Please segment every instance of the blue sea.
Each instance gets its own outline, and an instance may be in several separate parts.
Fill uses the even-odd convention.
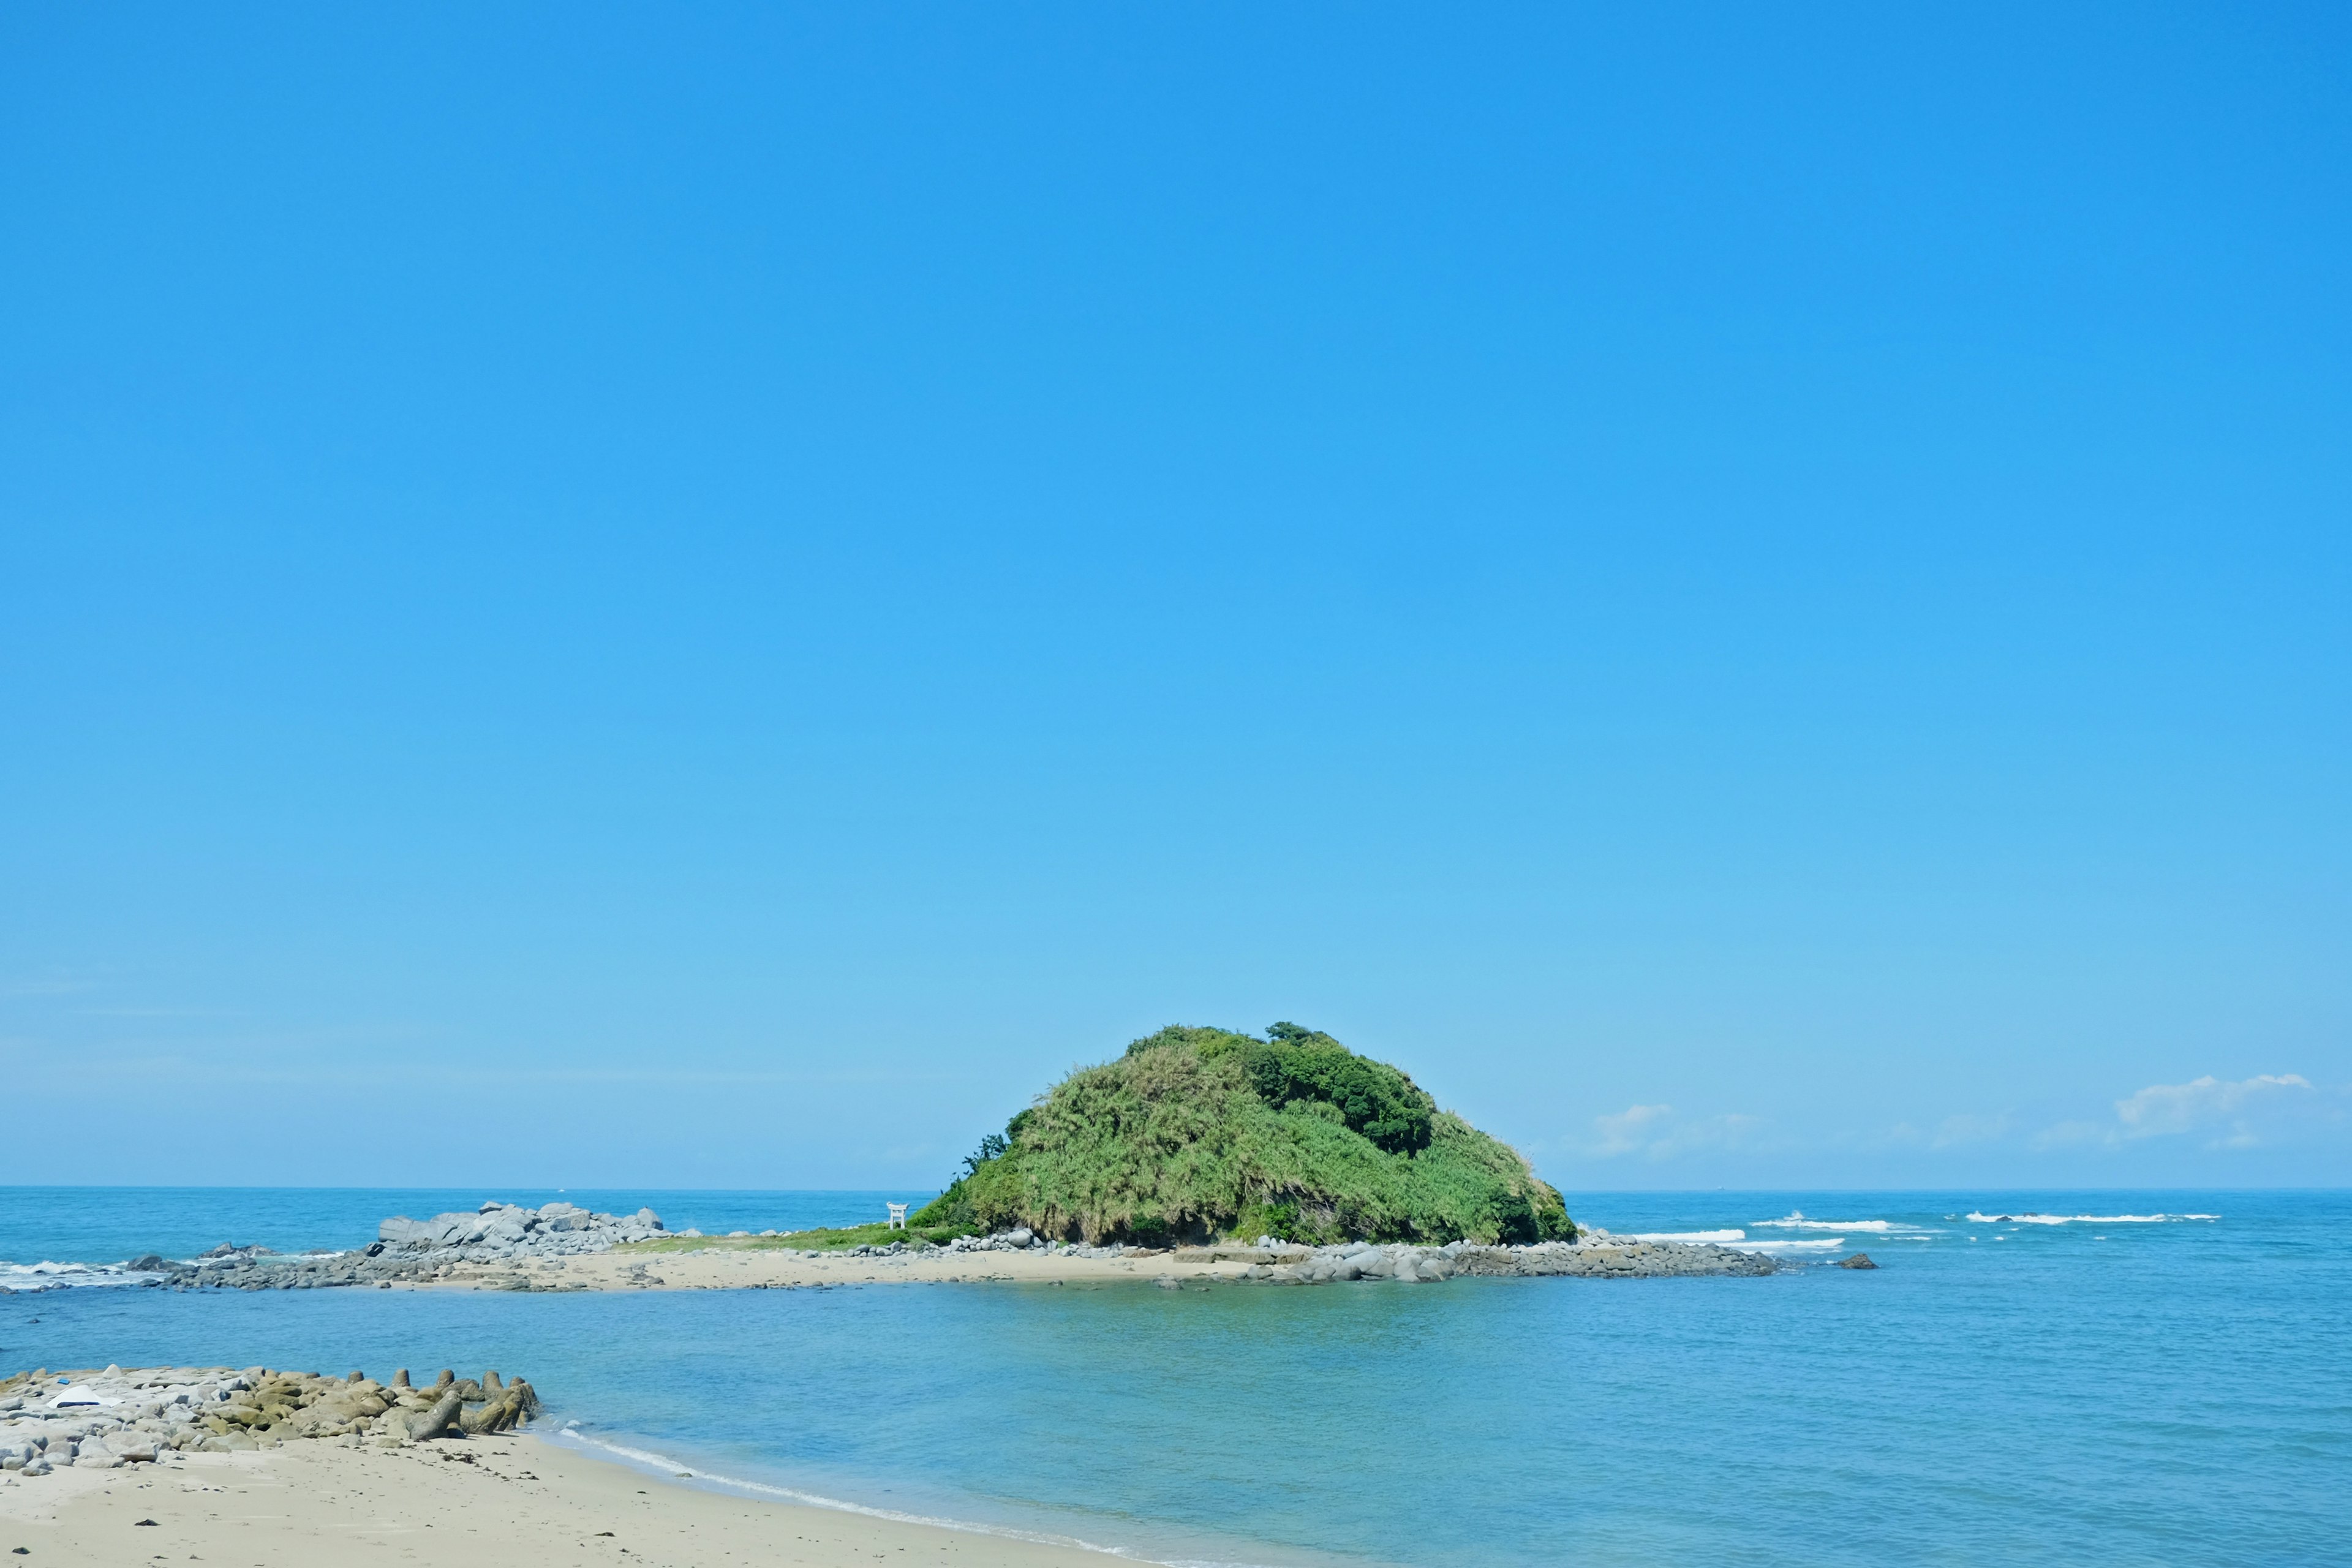
[[[1571,1194],[1576,1216],[1622,1233],[1704,1235],[1774,1248],[1791,1268],[1769,1279],[1461,1280],[1433,1287],[887,1286],[781,1291],[533,1295],[341,1290],[246,1294],[81,1287],[0,1296],[0,1368],[166,1362],[528,1374],[572,1442],[719,1483],[1085,1542],[1157,1561],[1270,1564],[2262,1564],[2352,1563],[2352,1193],[1954,1192]],[[183,1256],[226,1240],[292,1251],[353,1245],[381,1218],[550,1194],[0,1188],[0,1258],[110,1263],[148,1249]],[[921,1194],[572,1192],[560,1195],[614,1213],[650,1204],[673,1228],[757,1230],[862,1220]],[[1827,1266],[1859,1250],[1882,1266],[1866,1273]]]

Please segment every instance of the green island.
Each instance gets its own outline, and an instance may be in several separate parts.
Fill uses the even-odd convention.
[[[911,1239],[943,1244],[960,1237],[1024,1227],[1055,1240],[1160,1246],[1264,1237],[1317,1245],[1350,1240],[1527,1244],[1577,1237],[1561,1199],[1515,1150],[1442,1109],[1400,1068],[1354,1053],[1328,1034],[1278,1022],[1263,1037],[1223,1028],[1171,1026],[1130,1044],[1118,1059],[1074,1071],[984,1141],[944,1192],[896,1231],[880,1224],[755,1237],[678,1237],[628,1245],[625,1252],[788,1248],[831,1251]]]

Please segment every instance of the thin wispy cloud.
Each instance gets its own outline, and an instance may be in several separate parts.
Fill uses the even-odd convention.
[[[2045,1131],[2035,1142],[2042,1149],[2095,1145],[2120,1147],[2158,1138],[2194,1141],[2209,1151],[2250,1150],[2286,1141],[2321,1123],[2340,1123],[2344,1118],[2341,1095],[2328,1095],[2300,1074],[2260,1074],[2241,1080],[2222,1080],[2210,1074],[2184,1083],[2150,1085],[2116,1101],[2112,1121],[2064,1121]]]
[[[2352,1131],[2352,1086],[2325,1087],[2298,1073],[2265,1073],[2231,1081],[2211,1074],[2179,1083],[2153,1083],[2112,1101],[2110,1114],[2046,1123],[2011,1108],[1990,1112],[1962,1111],[1904,1121],[1874,1132],[1772,1123],[1750,1114],[1685,1115],[1665,1101],[1633,1103],[1622,1110],[1592,1117],[1583,1129],[1549,1145],[1559,1152],[1589,1161],[1659,1162],[1724,1152],[1785,1152],[1804,1148],[1968,1155],[1990,1152],[2095,1154],[2172,1146],[2220,1153],[2291,1147]]]
[[[1958,1113],[1944,1116],[1929,1130],[1909,1121],[1898,1122],[1881,1135],[1861,1139],[1858,1146],[1868,1149],[1911,1149],[1943,1150],[2001,1142],[2011,1136],[2016,1121],[2012,1112],[2005,1110],[1994,1114]]]
[[[1763,1125],[1760,1118],[1734,1113],[1693,1119],[1681,1116],[1668,1104],[1634,1104],[1623,1111],[1593,1117],[1591,1135],[1577,1142],[1578,1152],[1592,1159],[1610,1159],[1636,1156],[1660,1161],[1699,1151],[1738,1148]]]

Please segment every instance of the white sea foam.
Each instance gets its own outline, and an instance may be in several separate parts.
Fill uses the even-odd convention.
[[[1971,1223],[2008,1223],[2054,1226],[2080,1223],[2106,1224],[2154,1224],[2219,1220],[2221,1216],[2213,1214],[2178,1214],[2093,1215],[2054,1215],[2032,1212],[1990,1215],[1973,1211],[1965,1217]]]
[[[1800,1212],[1793,1212],[1783,1218],[1750,1222],[1755,1227],[1824,1231],[1867,1232],[1876,1234],[1914,1230],[1918,1227],[1883,1219],[1843,1221],[1829,1221],[1808,1218]]]
[[[1089,1542],[1080,1538],[869,1506],[803,1490],[739,1479],[696,1468],[656,1452],[604,1440],[568,1426],[547,1439],[603,1450],[609,1455],[668,1475],[741,1493],[775,1498],[804,1506],[823,1508],[872,1518],[1082,1551],[1124,1560],[1161,1564],[1163,1568],[1259,1568],[1237,1560],[1144,1557],[1128,1549]]]
[[[119,1265],[98,1265],[45,1260],[28,1265],[0,1262],[0,1290],[25,1292],[73,1288],[138,1286],[151,1281],[159,1277],[146,1272],[134,1272]]]
[[[1635,1233],[1632,1238],[1644,1241],[1690,1243],[1727,1243],[1741,1241],[1745,1237],[1745,1231],[1738,1229],[1714,1230],[1671,1233]]]
[[[1740,1244],[1738,1250],[1774,1255],[1836,1250],[1846,1246],[1846,1238],[1843,1237],[1819,1238],[1780,1238],[1747,1241]]]

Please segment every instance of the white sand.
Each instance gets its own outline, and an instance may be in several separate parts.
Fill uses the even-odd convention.
[[[196,1455],[116,1470],[64,1470],[49,1477],[0,1480],[0,1564],[128,1567],[200,1563],[210,1568],[308,1568],[345,1563],[448,1567],[594,1564],[602,1568],[765,1568],[765,1564],[953,1564],[960,1568],[1096,1568],[1114,1560],[1096,1552],[711,1492],[665,1481],[529,1436],[509,1436],[387,1448],[310,1440],[248,1453]]]

